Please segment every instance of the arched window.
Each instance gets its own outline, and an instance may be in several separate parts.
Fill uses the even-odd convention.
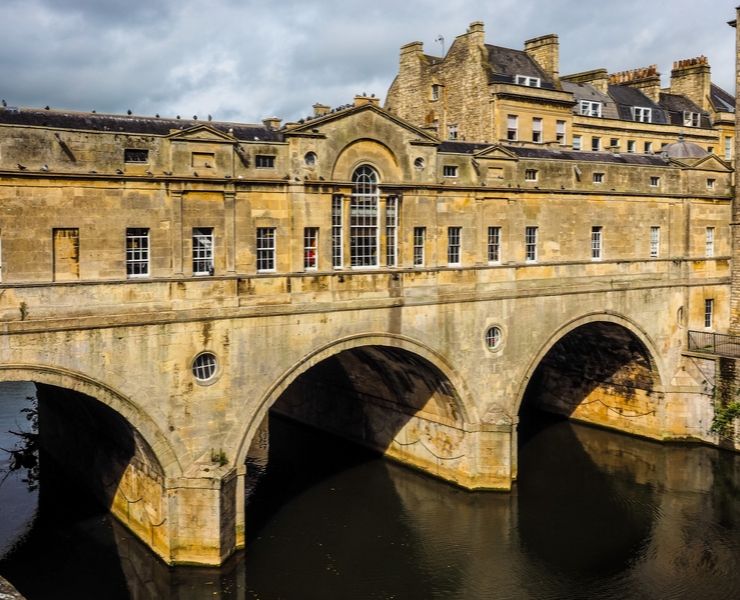
[[[350,207],[350,241],[351,267],[371,267],[378,266],[378,239],[379,235],[378,220],[378,210],[379,198],[377,173],[373,168],[367,165],[362,165],[354,171],[352,178],[353,184]]]

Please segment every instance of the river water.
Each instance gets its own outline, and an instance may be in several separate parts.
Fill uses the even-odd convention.
[[[561,421],[541,421],[524,435],[520,450],[520,478],[511,494],[465,492],[293,423],[272,419],[270,464],[247,507],[248,547],[220,569],[167,568],[120,526],[85,499],[78,490],[54,491],[54,496],[45,496],[43,476],[39,492],[27,490],[22,471],[10,475],[0,487],[0,572],[31,600],[47,598],[144,599],[154,598],[313,599],[709,599],[740,599],[740,456],[700,446],[663,445]],[[28,384],[1,384],[0,389],[0,448],[8,448],[16,441],[5,432],[28,425],[19,411],[35,390]],[[8,462],[5,453],[0,452],[0,469]]]

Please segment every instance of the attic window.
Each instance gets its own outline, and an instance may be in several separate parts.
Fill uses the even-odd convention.
[[[651,123],[652,121],[652,109],[645,107],[636,107],[632,107],[634,121],[638,122]]]
[[[541,87],[541,79],[537,77],[534,77],[522,75],[515,75],[515,83],[518,85],[522,85],[532,87]]]
[[[458,175],[458,167],[455,165],[443,165],[443,177],[457,177]]]
[[[275,168],[275,155],[257,155],[255,159],[255,164],[256,168]]]
[[[129,163],[144,163],[148,162],[148,150],[144,149],[124,149],[124,162]]]
[[[700,113],[688,111],[683,111],[683,122],[684,126],[693,127],[700,127]]]
[[[601,117],[602,115],[602,103],[600,102],[585,100],[580,100],[579,105],[579,114],[586,116]]]

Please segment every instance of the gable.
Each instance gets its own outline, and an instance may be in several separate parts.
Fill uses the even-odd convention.
[[[509,160],[515,161],[519,159],[514,153],[499,145],[493,145],[474,154],[476,159],[486,159]]]
[[[187,129],[172,132],[168,137],[174,141],[187,141],[232,143],[236,141],[234,137],[228,134],[223,133],[207,125],[199,125]]]

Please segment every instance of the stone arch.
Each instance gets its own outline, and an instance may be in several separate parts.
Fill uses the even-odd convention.
[[[595,312],[580,316],[562,325],[550,334],[529,363],[524,376],[519,384],[515,407],[515,414],[519,413],[530,381],[536,370],[551,350],[570,333],[584,326],[597,323],[609,323],[620,326],[626,330],[640,342],[645,349],[650,363],[650,370],[655,382],[654,390],[659,392],[663,390],[663,383],[666,379],[664,374],[665,368],[660,359],[660,354],[656,351],[654,343],[643,329],[636,323],[624,315],[604,312]]]
[[[373,167],[379,174],[380,184],[402,180],[402,172],[396,154],[386,145],[378,140],[367,138],[355,139],[343,147],[338,154],[332,169],[332,176],[333,180],[349,181],[356,168],[363,164],[367,164]]]
[[[182,477],[183,470],[175,452],[167,438],[151,417],[129,398],[109,386],[86,375],[66,369],[41,365],[15,364],[0,365],[0,381],[28,381],[45,384],[79,392],[93,398],[112,409],[130,424],[145,440],[167,477]]]
[[[323,345],[304,356],[281,374],[263,396],[251,419],[242,431],[236,457],[236,465],[244,464],[252,441],[271,406],[275,403],[297,378],[325,360],[349,350],[374,347],[387,347],[399,349],[424,359],[433,367],[449,382],[454,392],[455,407],[459,414],[461,424],[478,423],[478,411],[463,380],[446,358],[428,346],[409,337],[385,333],[368,333],[354,335]]]

